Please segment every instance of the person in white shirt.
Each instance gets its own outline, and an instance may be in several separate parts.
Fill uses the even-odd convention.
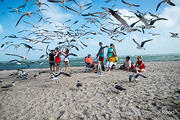
[[[121,68],[119,69],[126,70],[130,70],[131,68],[131,61],[129,56],[127,56],[125,61],[123,65],[119,67]]]

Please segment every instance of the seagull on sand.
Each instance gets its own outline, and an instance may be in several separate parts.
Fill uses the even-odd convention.
[[[0,80],[0,83],[4,82],[2,81],[4,80]]]
[[[153,39],[146,40],[140,43],[142,44],[139,44],[138,41],[137,43],[133,37],[134,44],[135,43],[137,45],[137,49],[143,49],[144,46],[146,42],[152,41]],[[145,51],[145,48],[144,49]]]
[[[15,82],[11,82],[13,83],[0,87],[3,88],[10,88],[14,86],[15,86]]]
[[[141,74],[135,74],[137,75],[133,74],[131,75],[129,75],[129,81],[134,81],[139,79],[136,79],[140,76],[144,78],[148,78],[147,77]]]
[[[114,88],[121,91],[123,90],[127,90],[126,89],[122,87],[116,83],[115,82]]]
[[[156,10],[156,12],[162,3],[166,3],[172,6],[175,6],[175,4],[170,1],[172,0],[164,0],[160,2],[157,7]]]
[[[82,85],[78,80],[76,86],[77,87],[81,87]]]
[[[138,31],[142,32],[136,28],[134,28],[134,25],[140,21],[138,21],[130,25],[128,25],[128,24],[121,16],[116,13],[116,11],[111,10],[113,9],[108,9],[109,11],[112,15],[113,16],[120,22],[122,23],[123,27],[120,29],[128,32],[137,31]]]

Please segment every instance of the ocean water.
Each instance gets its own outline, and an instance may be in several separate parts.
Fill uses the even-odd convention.
[[[23,64],[19,65],[15,63],[10,63],[6,61],[7,62],[0,62],[0,68],[1,72],[3,70],[9,70],[22,69],[26,69],[30,68],[28,69],[37,68],[49,68],[49,64],[48,60],[38,60],[34,61],[27,61],[27,62],[30,66],[31,67],[27,67],[27,65]],[[145,62],[162,61],[180,61],[180,54],[170,54],[168,55],[143,55],[143,61]],[[85,65],[84,60],[84,58],[70,58],[70,66],[75,67],[79,66],[83,66]],[[125,57],[127,56],[119,56],[118,59],[119,57],[118,62],[118,64],[122,64],[125,60]],[[135,63],[137,60],[137,56],[129,56],[131,57],[131,61],[133,61]],[[64,62],[61,62],[61,67],[65,66],[64,65]],[[39,63],[42,62],[42,64]]]

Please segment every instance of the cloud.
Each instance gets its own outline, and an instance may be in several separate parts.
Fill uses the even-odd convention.
[[[4,32],[3,31],[3,28],[1,24],[0,25],[0,33]]]

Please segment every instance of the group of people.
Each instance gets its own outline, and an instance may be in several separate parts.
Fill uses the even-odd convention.
[[[137,59],[137,61],[135,65],[133,62],[132,63],[129,56],[127,56],[125,62],[124,61],[123,65],[120,66],[120,69],[129,71],[133,71],[137,73],[141,72],[145,72],[145,66],[146,68],[145,64],[142,59],[142,56],[138,56]]]
[[[118,59],[116,51],[115,45],[111,43],[109,48],[107,45],[106,47],[105,45],[104,47],[102,42],[99,42],[99,47],[100,47],[97,55],[96,56],[96,60],[97,58],[99,59],[98,61],[94,61],[91,57],[91,54],[87,54],[89,55],[85,57],[86,68],[93,68],[95,73],[96,72],[97,72],[101,67],[103,71],[109,71],[117,66]],[[64,60],[65,66],[65,71],[66,71],[68,67],[71,71],[70,67],[69,58],[67,57],[69,53],[69,49],[67,47],[64,52],[64,50],[60,51],[59,47],[54,50],[51,50],[51,52],[49,55],[49,60],[50,68],[51,72],[58,72],[60,69],[61,59],[61,55],[65,54],[63,55],[65,56]],[[120,67],[121,70],[124,70],[133,71],[137,73],[146,71],[145,70],[145,64],[142,59],[142,56],[139,56],[138,55],[136,64],[132,63],[129,56],[127,56],[125,62]],[[108,47],[107,54],[107,61],[105,66],[105,64],[104,60],[105,56],[104,49],[106,48]],[[56,65],[56,69],[55,71],[55,67]]]
[[[87,58],[86,56],[85,59],[86,67],[94,68],[94,71],[98,71],[95,69],[99,68],[100,65],[102,69],[104,71],[109,71],[115,67],[117,63],[118,59],[116,51],[115,45],[111,43],[110,46],[107,51],[107,61],[106,66],[105,68],[104,59],[105,55],[104,54],[104,48],[109,47],[107,46],[103,46],[103,43],[101,42],[99,42],[100,49],[99,50],[96,58],[100,57],[99,58],[99,62],[93,62],[95,61],[91,58],[91,54],[88,54]],[[125,62],[120,67],[121,70],[124,70],[133,71],[137,73],[146,71],[145,70],[145,64],[142,59],[142,56],[138,56],[137,59],[137,61],[135,65],[133,62],[132,63],[129,56],[127,56]]]
[[[61,55],[64,55],[65,56],[64,60],[65,66],[65,71],[66,71],[68,67],[71,71],[70,67],[69,60],[67,56],[69,54],[69,50],[67,47],[64,52],[64,50],[62,50],[61,52],[59,48],[55,48],[55,50],[51,50],[50,55],[49,53],[49,57],[50,71],[53,72],[58,72],[60,69],[61,59]]]

